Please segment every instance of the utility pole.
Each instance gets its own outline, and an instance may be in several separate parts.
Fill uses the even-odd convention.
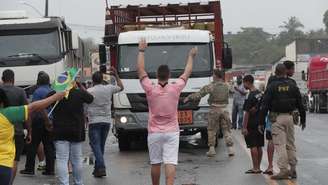
[[[45,17],[48,17],[48,0],[45,0]]]

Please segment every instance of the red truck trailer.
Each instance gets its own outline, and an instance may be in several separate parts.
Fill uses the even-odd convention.
[[[310,59],[308,69],[308,79],[309,101],[309,111],[312,112],[322,113],[328,111],[328,61],[328,57],[321,56],[317,56]]]

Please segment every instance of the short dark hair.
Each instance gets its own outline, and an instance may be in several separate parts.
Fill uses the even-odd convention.
[[[0,90],[0,103],[3,103],[3,107],[8,107],[9,105],[7,96],[5,92],[1,87]]]
[[[39,73],[38,76],[37,81],[37,85],[49,85],[50,83],[50,78],[48,74],[44,72],[43,73]]]
[[[246,75],[245,77],[244,75],[243,82],[248,82],[252,84],[254,83],[254,77],[251,75]]]
[[[224,79],[225,74],[223,70],[217,69],[215,69],[214,68],[213,73],[216,77],[220,79]]]
[[[283,64],[278,64],[276,67],[275,71],[275,75],[279,76],[283,76],[286,75],[286,66]]]
[[[96,71],[98,72],[93,73],[92,78],[93,83],[96,84],[101,84],[103,81],[103,75],[100,71]]]
[[[295,66],[294,62],[287,60],[282,63],[285,65],[285,66],[287,70],[293,69]]]
[[[14,82],[14,78],[15,76],[14,72],[10,69],[7,69],[3,71],[2,76],[2,81],[5,82]]]
[[[157,70],[157,76],[159,81],[165,81],[169,79],[170,74],[170,70],[168,66],[169,65],[160,65]]]

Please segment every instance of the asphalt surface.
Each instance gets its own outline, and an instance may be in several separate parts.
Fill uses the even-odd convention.
[[[265,175],[247,175],[243,173],[251,167],[250,155],[245,146],[245,143],[239,131],[233,131],[236,156],[229,158],[222,138],[217,149],[218,156],[211,158],[204,156],[208,148],[201,142],[199,134],[189,137],[182,137],[179,158],[179,163],[177,170],[176,185],[267,185],[328,185],[328,141],[328,114],[309,114],[307,120],[308,126],[306,130],[302,132],[298,127],[296,130],[296,138],[298,150],[298,174],[299,178],[295,181],[288,180],[282,181],[274,181]],[[150,185],[150,168],[147,150],[143,148],[141,143],[136,143],[134,150],[127,152],[119,152],[117,142],[114,136],[111,135],[108,139],[106,150],[107,177],[99,179],[95,178],[91,175],[93,168],[90,147],[86,141],[84,145],[84,154],[85,158],[83,166],[84,170],[84,181],[85,185]],[[56,184],[56,180],[55,176],[42,176],[40,171],[36,171],[36,176],[30,176],[18,174],[16,179],[15,184],[20,185],[51,185]],[[267,167],[267,160],[266,155],[263,155],[262,170]],[[25,157],[24,156],[20,164],[20,169],[24,169]],[[164,174],[162,174],[161,184],[165,184]]]

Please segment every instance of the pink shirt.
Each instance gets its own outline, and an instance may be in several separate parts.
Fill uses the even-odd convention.
[[[141,81],[142,88],[145,90],[147,98],[149,110],[148,131],[150,133],[154,133],[158,132],[162,133],[171,132],[179,132],[179,126],[177,112],[180,94],[182,90],[186,84],[185,80],[180,78],[175,82],[168,84],[163,87],[158,84],[155,85],[146,75]]]

